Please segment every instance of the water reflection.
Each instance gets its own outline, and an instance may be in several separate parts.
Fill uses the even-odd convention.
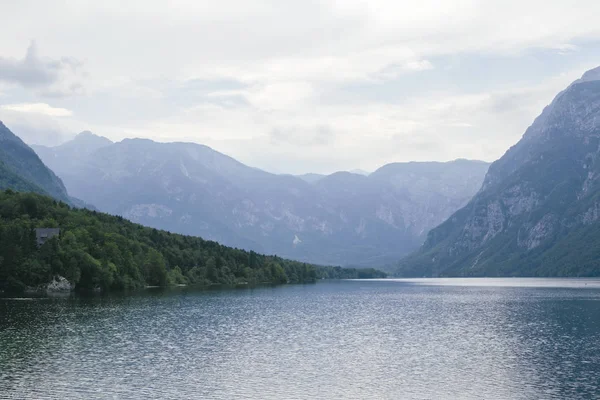
[[[104,296],[22,301],[0,299],[0,398],[192,398],[329,399],[333,398],[482,399],[593,398],[600,390],[600,289],[571,289],[571,284],[539,283],[510,287],[504,284],[429,284],[401,281],[344,281],[313,285],[230,290],[201,291],[185,288],[172,291],[151,291],[133,296]]]

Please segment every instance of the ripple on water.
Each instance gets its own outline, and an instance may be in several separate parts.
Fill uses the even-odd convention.
[[[569,285],[538,282],[511,286],[492,282],[428,284],[403,281],[350,281],[321,283],[314,285],[204,292],[185,289],[123,297],[48,299],[44,301],[0,301],[0,398],[98,398],[329,399],[333,398],[478,399],[592,399],[600,390],[600,289],[582,290]]]

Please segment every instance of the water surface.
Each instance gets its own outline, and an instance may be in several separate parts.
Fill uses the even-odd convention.
[[[0,398],[79,398],[335,399],[560,399],[597,398],[600,393],[600,280],[517,279],[345,281],[250,289],[201,291],[187,288],[164,291],[156,290],[128,296],[81,297],[33,299],[0,299]]]

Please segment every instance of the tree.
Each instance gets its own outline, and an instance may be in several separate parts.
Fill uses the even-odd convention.
[[[155,286],[166,286],[167,282],[167,272],[165,262],[163,257],[158,251],[154,249],[150,249],[147,256],[144,266],[145,276],[145,280],[148,285]]]

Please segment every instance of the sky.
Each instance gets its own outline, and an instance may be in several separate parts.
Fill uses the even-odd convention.
[[[558,92],[589,69],[600,65],[600,1],[507,0],[499,1],[307,0],[193,0],[63,1],[0,0],[0,120],[30,144],[56,145],[87,129],[115,141],[130,137],[143,137],[163,142],[182,141],[202,143],[252,166],[278,173],[329,173],[339,170],[361,169],[371,171],[389,162],[467,159],[495,160],[520,139],[526,128]]]

